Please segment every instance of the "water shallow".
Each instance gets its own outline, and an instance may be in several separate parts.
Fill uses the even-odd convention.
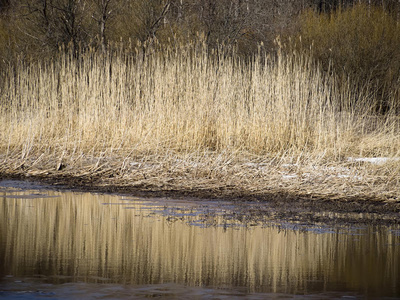
[[[274,298],[333,299],[345,297],[358,298],[400,298],[400,228],[395,226],[329,226],[318,224],[301,224],[268,218],[253,220],[247,218],[245,205],[250,211],[258,208],[252,204],[241,205],[240,209],[230,202],[178,200],[162,198],[156,199],[145,199],[125,196],[67,192],[59,192],[43,188],[39,185],[0,180],[0,297],[15,299],[70,299],[95,298],[118,299],[154,297],[184,299],[231,299],[235,298],[258,299]]]

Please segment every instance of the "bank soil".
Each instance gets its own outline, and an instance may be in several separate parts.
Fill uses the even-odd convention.
[[[282,188],[271,188],[261,191],[257,191],[233,185],[206,185],[202,187],[181,187],[165,184],[157,184],[138,182],[124,182],[120,180],[104,180],[104,176],[97,175],[80,177],[65,175],[36,175],[27,177],[23,174],[12,174],[0,173],[0,180],[22,180],[26,182],[33,182],[51,189],[128,195],[147,198],[164,197],[178,199],[185,199],[198,200],[202,202],[210,200],[218,200],[231,201],[235,207],[228,217],[233,218],[251,225],[266,221],[275,220],[281,222],[298,222],[302,224],[322,224],[333,225],[358,224],[387,225],[400,224],[400,199],[393,199],[387,200],[373,196],[359,196],[319,195],[315,193],[305,193],[301,191],[292,191]]]

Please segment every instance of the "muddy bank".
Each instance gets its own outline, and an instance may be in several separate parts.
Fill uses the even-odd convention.
[[[0,174],[0,180],[8,179],[23,180],[24,184],[32,185],[32,183],[45,184],[47,188],[62,190],[70,190],[86,192],[109,193],[122,194],[143,197],[168,197],[178,199],[187,198],[203,200],[223,200],[232,201],[237,207],[237,212],[232,217],[250,222],[257,222],[267,217],[281,221],[296,222],[307,224],[379,224],[383,225],[400,224],[400,201],[384,201],[375,197],[344,197],[309,194],[309,195],[277,189],[272,189],[261,193],[239,188],[234,186],[227,186],[215,188],[206,188],[175,189],[168,186],[146,184],[128,183],[119,184],[108,181],[105,184],[100,175],[86,178],[69,176],[32,176],[28,178],[22,175]]]

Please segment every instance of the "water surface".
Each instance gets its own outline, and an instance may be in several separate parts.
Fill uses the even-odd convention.
[[[19,299],[43,299],[101,298],[114,299],[157,297],[184,299],[228,299],[239,298],[254,299],[277,298],[332,299],[344,297],[359,298],[400,298],[400,228],[379,226],[343,226],[329,227],[317,224],[309,225],[266,219],[262,222],[253,222],[245,218],[246,214],[243,204],[240,209],[230,202],[178,200],[170,199],[144,199],[125,196],[67,192],[60,192],[18,182],[0,181],[0,297]]]

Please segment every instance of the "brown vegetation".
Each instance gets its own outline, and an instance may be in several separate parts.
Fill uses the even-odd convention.
[[[249,64],[237,55],[225,57],[208,49],[205,44],[194,44],[175,51],[156,51],[149,55],[117,52],[106,55],[90,51],[81,54],[78,60],[74,58],[75,52],[60,55],[57,59],[39,63],[20,63],[7,71],[6,84],[1,93],[1,127],[0,134],[1,172],[11,174],[87,177],[99,175],[105,185],[110,183],[155,186],[163,189],[222,188],[227,187],[259,193],[273,189],[334,196],[372,195],[385,200],[398,197],[399,161],[395,160],[379,166],[361,162],[349,161],[348,157],[371,156],[397,157],[400,148],[399,121],[396,115],[372,116],[370,106],[352,106],[354,94],[349,90],[344,92],[335,88],[335,77],[326,77],[310,60],[303,57],[279,55],[275,58],[255,56]],[[353,108],[344,112],[340,106]]]
[[[334,73],[341,79],[341,85],[345,85],[345,89],[350,89],[354,91],[368,92],[376,105],[376,110],[382,112],[392,109],[399,110],[400,56],[400,28],[399,21],[393,14],[378,7],[373,7],[361,4],[345,10],[340,9],[330,14],[318,14],[310,10],[301,15],[300,27],[297,38],[291,40],[291,46],[301,52],[305,52],[314,57],[326,73]]]
[[[9,5],[0,24],[0,38],[7,42],[7,47],[1,46],[2,62],[0,92],[0,173],[11,175],[96,179],[99,185],[115,185],[166,190],[200,191],[204,189],[258,195],[274,192],[285,192],[312,197],[367,197],[395,203],[399,201],[400,162],[397,158],[400,150],[397,45],[398,27],[396,17],[382,9],[360,6],[319,15],[313,12],[303,12],[304,7],[274,6],[276,14],[255,10],[257,16],[268,15],[276,26],[270,33],[292,33],[291,41],[298,41],[297,31],[301,33],[302,45],[294,49],[283,34],[284,47],[278,39],[271,52],[272,41],[266,35],[266,27],[256,28],[261,19],[247,12],[246,1],[231,2],[239,5],[228,9],[206,1],[190,2],[156,1],[150,6],[138,1],[123,7],[123,1],[82,1],[89,6],[79,6],[77,1],[31,1],[22,7]],[[359,157],[388,157],[393,159],[377,164],[351,159]],[[125,28],[118,19],[133,17],[132,12],[138,13]],[[341,43],[340,33],[348,29],[345,37],[351,44]],[[283,17],[285,11],[290,22],[277,22],[277,16]],[[16,12],[23,13],[20,18],[12,18]],[[116,43],[121,37],[131,42]],[[301,15],[297,24],[293,15]],[[365,30],[367,22],[375,25]],[[226,23],[232,30],[224,32]],[[18,28],[20,34],[12,34]]]

